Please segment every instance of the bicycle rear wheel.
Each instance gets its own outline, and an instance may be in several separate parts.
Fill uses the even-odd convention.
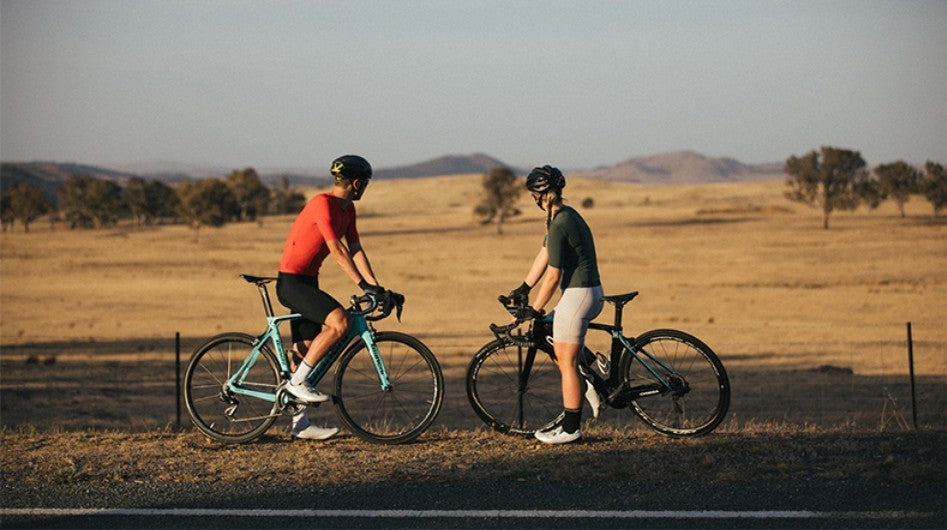
[[[480,418],[493,429],[504,434],[530,435],[558,420],[562,413],[561,383],[558,369],[555,363],[546,353],[517,344],[506,337],[488,343],[473,357],[468,367],[466,382],[468,398],[473,409]]]
[[[255,337],[240,333],[228,333],[214,337],[198,348],[192,356],[185,373],[184,382],[184,400],[191,419],[198,430],[212,439],[226,443],[243,443],[254,439],[263,434],[274,422],[278,416],[277,403],[235,393],[227,387],[227,382],[251,352],[255,342]],[[264,346],[259,357],[249,371],[242,385],[246,389],[274,394],[280,382],[279,367],[271,351]]]
[[[369,442],[385,444],[399,444],[415,440],[436,418],[443,400],[443,378],[438,361],[426,346],[414,337],[395,332],[379,332],[374,341],[381,355],[391,386],[390,390],[383,390],[372,358],[364,342],[360,340],[352,344],[340,358],[335,378],[336,412],[340,419],[355,435]]]
[[[658,432],[673,437],[698,436],[712,431],[724,418],[730,403],[730,386],[726,371],[715,353],[705,344],[698,339],[686,333],[674,330],[652,330],[641,335],[635,340],[634,348],[663,379],[669,382],[673,389],[652,395],[641,397],[631,402],[631,408],[645,423]],[[652,386],[656,388],[660,385],[656,377],[626,352],[622,359],[620,368],[622,376],[631,388]],[[660,366],[659,362],[672,370]]]

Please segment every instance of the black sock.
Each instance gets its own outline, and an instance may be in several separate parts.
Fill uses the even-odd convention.
[[[565,408],[564,411],[564,417],[562,423],[562,427],[564,432],[571,434],[578,430],[581,416],[581,409],[574,410]]]

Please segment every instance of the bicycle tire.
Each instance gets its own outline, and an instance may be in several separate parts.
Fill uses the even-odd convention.
[[[380,351],[392,388],[388,391],[382,390],[376,369],[365,343],[360,340],[352,343],[339,359],[335,377],[335,404],[338,417],[353,434],[369,442],[383,444],[400,444],[412,441],[428,428],[438,415],[443,401],[443,377],[437,358],[422,342],[411,336],[395,332],[378,332],[373,340]]]
[[[275,421],[278,415],[277,403],[248,396],[235,394],[224,386],[234,371],[240,367],[254,346],[256,338],[242,333],[225,333],[214,337],[196,349],[187,366],[183,383],[184,402],[192,422],[199,431],[217,441],[225,443],[245,443],[262,435]],[[272,352],[264,345],[260,357],[247,375],[243,385],[257,390],[274,392],[281,381],[279,366]]]
[[[528,349],[505,337],[488,343],[477,352],[469,363],[466,378],[466,386],[469,402],[479,418],[494,430],[506,434],[528,436],[558,421],[562,414],[561,381],[558,368],[553,360],[544,352],[537,351],[528,377],[523,381],[521,376],[526,355]]]
[[[703,435],[715,429],[725,417],[730,401],[730,385],[726,370],[716,354],[704,343],[692,335],[677,330],[661,329],[646,332],[636,338],[634,344],[635,351],[646,351],[683,377],[676,382],[686,382],[687,391],[678,392],[672,391],[638,398],[630,403],[631,410],[652,429],[662,434],[673,437],[691,437]],[[657,383],[656,378],[627,352],[621,359],[620,371],[623,378],[631,387]],[[656,363],[649,362],[663,377],[668,373]]]

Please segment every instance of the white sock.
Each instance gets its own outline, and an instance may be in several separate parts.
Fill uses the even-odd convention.
[[[291,383],[297,386],[303,383],[306,379],[310,373],[313,368],[313,366],[303,361],[297,368],[293,374],[291,379]]]
[[[310,426],[310,421],[308,417],[308,411],[305,409],[293,416],[293,431],[300,432]]]

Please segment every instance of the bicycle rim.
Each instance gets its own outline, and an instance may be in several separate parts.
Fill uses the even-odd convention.
[[[651,428],[665,435],[680,437],[701,435],[712,431],[723,419],[729,406],[730,390],[728,378],[723,366],[712,350],[699,340],[688,334],[673,330],[655,330],[643,334],[636,339],[634,347],[659,375],[674,386],[675,390],[639,398],[631,403],[632,410]],[[631,387],[653,385],[658,381],[654,375],[627,354],[623,359],[622,374]],[[648,357],[645,352],[674,371],[670,372]]]
[[[408,442],[418,437],[436,418],[443,400],[443,377],[437,359],[424,344],[410,336],[392,332],[384,332],[376,334],[375,341],[381,355],[391,386],[390,390],[382,390],[374,363],[364,342],[358,341],[348,348],[339,361],[335,381],[336,411],[341,421],[358,437],[373,443],[396,444]]]
[[[483,347],[474,357],[468,367],[467,378],[467,393],[471,406],[480,418],[493,429],[501,433],[529,435],[556,422],[562,412],[561,382],[557,366],[547,354],[541,351],[536,352],[528,377],[523,377],[528,349],[507,340],[496,340]]]
[[[203,345],[193,354],[186,371],[184,382],[184,398],[188,412],[194,425],[203,433],[211,438],[224,443],[243,443],[262,435],[275,421],[277,413],[277,403],[234,393],[226,388],[226,383],[247,357],[253,347],[254,338],[244,334],[231,333],[217,336]],[[280,381],[279,369],[271,352],[265,347],[254,364],[250,369],[243,383],[244,388],[263,392],[274,393]]]

